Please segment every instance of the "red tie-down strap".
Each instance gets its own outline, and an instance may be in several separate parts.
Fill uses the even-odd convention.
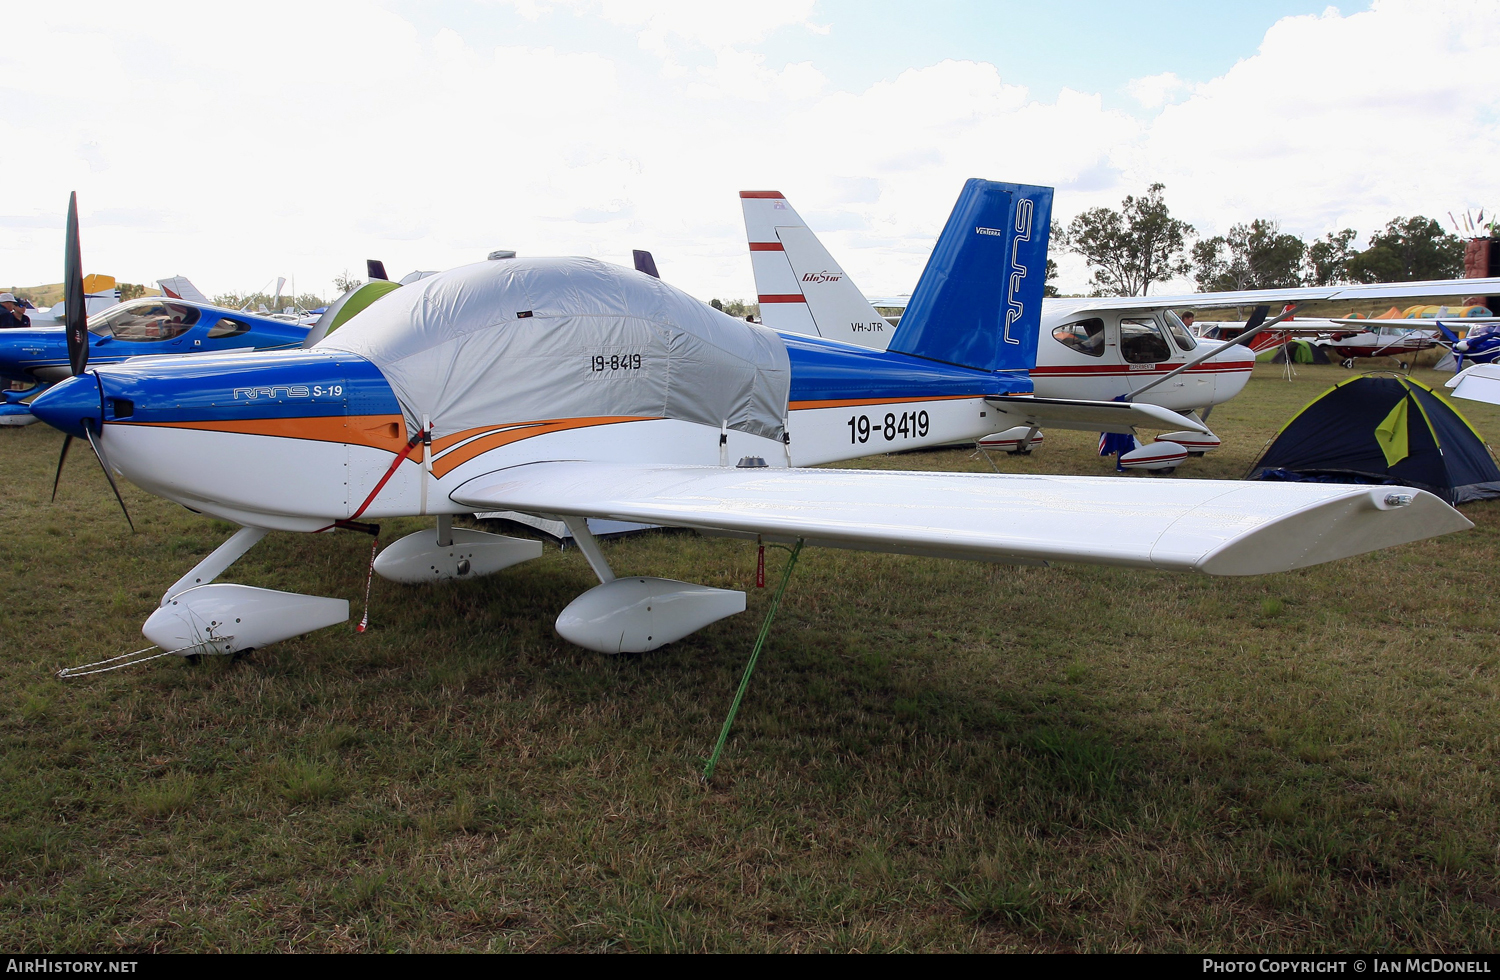
[[[357,509],[346,519],[337,521],[317,530],[319,532],[337,528],[342,528],[369,533],[378,533],[378,525],[364,524],[356,521],[372,503],[403,461],[408,458],[414,449],[430,439],[430,430],[422,430],[414,434],[397,454],[384,474]]]

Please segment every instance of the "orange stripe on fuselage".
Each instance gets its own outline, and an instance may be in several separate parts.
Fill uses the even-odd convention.
[[[653,420],[651,416],[607,416],[533,421],[472,428],[433,440],[432,473],[440,479],[462,464],[492,449],[537,436],[574,429],[627,422]]]
[[[178,428],[257,435],[367,446],[396,453],[405,446],[408,436],[404,419],[400,414],[384,415],[271,418],[221,421],[148,422],[112,421],[108,425],[122,425]],[[422,448],[418,445],[409,458],[420,461]]]
[[[907,403],[965,399],[987,397],[979,394],[973,395],[919,396],[900,398],[862,398],[796,401],[789,402],[788,408],[793,411],[815,409],[852,407],[887,404],[903,404]]]
[[[218,421],[196,421],[152,423],[112,422],[107,424],[194,429],[358,445],[399,453],[409,440],[402,415],[376,415]],[[536,436],[585,427],[655,419],[650,416],[606,416],[530,421],[472,428],[435,439],[432,445],[434,475],[440,478],[457,467],[489,450]],[[423,462],[423,447],[419,444],[407,457],[414,462]]]

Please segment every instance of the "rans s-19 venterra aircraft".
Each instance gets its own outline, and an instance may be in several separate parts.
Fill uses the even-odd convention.
[[[1041,302],[1035,362],[1029,371],[1038,397],[1132,402],[1180,412],[1191,425],[1158,436],[1158,443],[1122,457],[1122,465],[1153,469],[1173,467],[1187,455],[1216,449],[1221,442],[1204,425],[1213,407],[1237,395],[1247,383],[1255,363],[1255,352],[1239,343],[1203,340],[1186,329],[1174,309],[1275,305],[1320,300],[1365,303],[1397,297],[1451,296],[1456,292],[1500,291],[1500,279],[1349,285],[1191,294],[1171,296],[1056,298]],[[900,312],[899,324],[914,313],[928,320],[942,312],[918,306],[916,292],[907,300],[869,301],[779,191],[741,191],[740,195],[762,322],[776,330],[810,334],[884,351],[898,331],[875,307]],[[985,444],[1026,451],[1038,433],[1035,425],[1012,414],[1003,418],[1017,427],[990,435]],[[1245,338],[1274,328],[1282,316],[1250,322]]]
[[[887,351],[744,323],[647,274],[585,258],[496,259],[456,268],[388,292],[309,349],[202,358],[158,358],[96,368],[75,361],[75,375],[36,399],[35,414],[71,437],[87,437],[107,469],[151,492],[243,527],[167,590],[142,631],[165,651],[185,656],[252,649],[348,619],[348,601],[217,582],[229,566],[270,531],[321,532],[397,515],[433,515],[437,529],[415,532],[383,549],[373,567],[386,578],[417,582],[480,576],[537,556],[541,543],[450,526],[452,515],[502,509],[562,517],[600,581],[561,611],[555,628],[574,644],[609,653],[653,650],[745,608],[745,593],[645,576],[615,574],[584,523],[590,517],[671,525],[813,545],[1015,563],[1071,561],[1226,575],[1255,574],[1297,568],[1471,527],[1466,519],[1429,492],[1400,487],[1028,476],[810,468],[897,447],[915,448],[975,438],[992,430],[998,410],[1031,397],[1052,189],[975,180],[967,182]],[[1057,403],[1057,411],[1094,411],[1093,402]]]

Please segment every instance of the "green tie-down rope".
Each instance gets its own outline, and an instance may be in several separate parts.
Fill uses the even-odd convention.
[[[712,779],[718,761],[726,743],[760,654],[767,638],[781,599],[786,589],[804,542],[799,538],[794,548],[777,545],[771,545],[789,551],[791,556],[784,569],[782,579],[772,599],[747,665],[713,751],[706,763],[703,775],[705,781]]]

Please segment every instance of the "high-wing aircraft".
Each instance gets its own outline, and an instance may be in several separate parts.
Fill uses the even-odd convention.
[[[1254,351],[1234,343],[1200,340],[1184,327],[1175,309],[1283,304],[1327,299],[1362,303],[1394,297],[1452,296],[1455,291],[1500,292],[1500,279],[1489,279],[1205,293],[1171,296],[1046,299],[1042,304],[1036,360],[1030,373],[1039,397],[1133,402],[1183,413],[1196,425],[1161,435],[1158,440],[1181,446],[1181,454],[1146,447],[1122,458],[1122,465],[1151,469],[1175,466],[1181,456],[1215,449],[1220,441],[1201,424],[1215,406],[1241,392],[1255,364]],[[891,343],[896,328],[868,301],[779,191],[741,191],[740,195],[763,324],[775,329],[816,335],[881,350]],[[877,300],[880,309],[902,314],[897,323],[918,310],[915,292],[903,308],[901,299]],[[993,435],[993,440],[1029,450],[1028,427]],[[1249,324],[1257,332],[1275,327],[1279,317]],[[996,280],[995,302],[1004,281]]]
[[[214,581],[270,530],[319,533],[397,515],[434,515],[437,529],[416,532],[384,548],[372,567],[387,578],[413,583],[477,577],[537,556],[540,543],[451,527],[451,515],[504,509],[562,517],[601,582],[563,609],[555,627],[570,642],[608,653],[653,650],[745,608],[745,593],[638,575],[616,576],[584,522],[589,517],[675,525],[815,545],[1015,563],[1074,561],[1236,576],[1297,568],[1473,526],[1438,497],[1412,488],[809,469],[875,452],[975,439],[993,430],[996,413],[1031,393],[1052,189],[971,179],[966,185],[887,350],[880,351],[737,320],[645,273],[584,258],[497,259],[455,268],[386,293],[310,349],[192,358],[153,358],[90,369],[79,346],[71,377],[37,398],[33,411],[70,437],[87,438],[108,474],[243,528],[168,589],[142,631],[165,651],[185,656],[250,649],[347,620],[348,602]]]

